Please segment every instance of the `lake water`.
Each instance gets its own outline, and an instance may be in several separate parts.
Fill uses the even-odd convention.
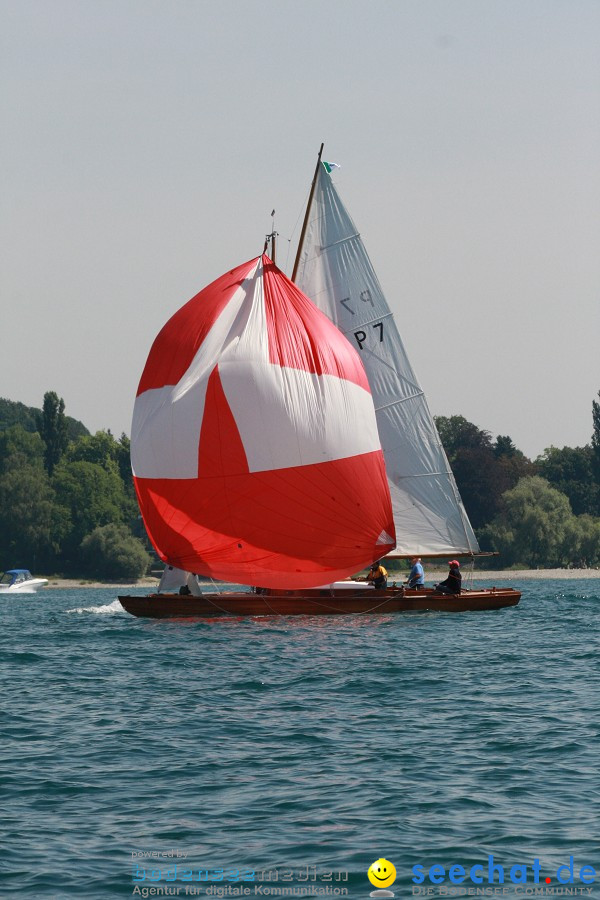
[[[600,661],[598,656],[600,580],[523,581],[524,598],[517,608],[484,613],[197,621],[138,620],[121,611],[114,589],[54,590],[2,599],[2,707],[1,780],[3,897],[239,896],[370,896],[367,868],[380,857],[396,867],[395,896],[470,896],[477,891],[520,897],[559,886],[558,866],[572,890],[599,898],[600,879],[582,865],[600,872],[599,807]]]

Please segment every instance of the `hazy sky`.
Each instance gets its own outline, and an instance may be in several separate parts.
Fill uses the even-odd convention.
[[[134,395],[150,345],[165,321],[206,283],[261,251],[274,206],[280,239],[278,263],[290,274],[302,212],[320,143],[325,142],[324,158],[342,164],[335,181],[368,249],[434,414],[461,414],[493,435],[507,434],[532,458],[549,446],[584,445],[591,436],[591,404],[600,388],[600,2],[593,0],[217,0],[0,0],[1,118],[1,287],[3,322],[0,396],[39,407],[48,389],[64,397],[67,412],[90,428],[129,434]]]

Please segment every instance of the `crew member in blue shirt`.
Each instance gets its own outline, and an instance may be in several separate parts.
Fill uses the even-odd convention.
[[[424,590],[424,570],[420,558],[415,556],[416,557],[411,558],[411,568],[407,582],[406,581],[408,588],[418,590]]]

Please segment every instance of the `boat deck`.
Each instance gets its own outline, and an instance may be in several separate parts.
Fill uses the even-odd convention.
[[[482,590],[463,590],[460,595],[442,595],[432,590],[408,591],[401,588],[390,588],[383,590],[344,590],[320,588],[301,591],[266,590],[262,593],[236,591],[204,594],[200,596],[173,594],[154,594],[143,596],[120,596],[119,600],[126,611],[136,616],[158,618],[196,617],[205,618],[259,616],[363,615],[429,611],[458,612],[491,610],[517,605],[522,597],[519,591],[507,588],[494,588]]]

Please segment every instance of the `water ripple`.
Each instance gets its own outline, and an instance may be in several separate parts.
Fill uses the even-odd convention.
[[[472,865],[493,856],[507,866],[542,859],[548,872],[574,855],[580,865],[597,863],[600,666],[597,653],[600,580],[575,582],[529,582],[520,607],[486,614],[432,614],[374,617],[176,621],[143,621],[127,616],[107,588],[44,592],[32,599],[3,601],[3,637],[0,666],[4,681],[0,782],[7,878],[3,895],[42,898],[131,896],[132,853],[180,849],[193,867],[344,869],[352,896],[368,896],[367,867],[380,855],[392,859],[397,869],[396,895],[410,895],[413,864]]]

